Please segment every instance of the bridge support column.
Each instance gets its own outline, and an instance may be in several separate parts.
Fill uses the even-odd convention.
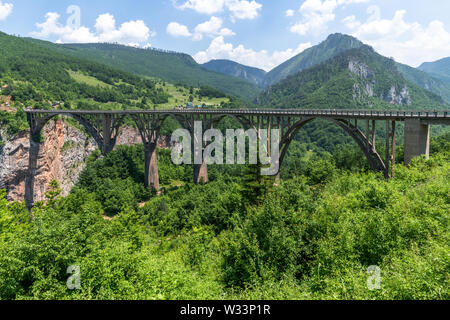
[[[424,155],[428,158],[429,157],[430,141],[430,125],[422,124],[420,119],[405,119],[404,144],[404,157],[405,165],[409,165],[412,159],[419,156]]]
[[[28,172],[27,176],[25,180],[25,205],[30,212],[34,205],[34,193],[35,179],[37,168],[38,159],[40,148],[40,141],[34,141],[34,134],[30,132],[30,142],[29,157]]]
[[[158,191],[160,188],[159,180],[159,176],[157,160],[157,143],[150,143],[145,145],[145,179],[144,183],[146,188],[150,189],[154,189]]]
[[[208,178],[208,171],[206,162],[205,161],[200,165],[195,164],[194,167],[194,183],[197,184],[207,183],[209,181]]]

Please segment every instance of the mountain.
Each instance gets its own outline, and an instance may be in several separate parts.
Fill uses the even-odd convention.
[[[205,69],[190,56],[186,54],[154,49],[141,49],[123,45],[102,43],[90,44],[69,44],[59,45],[34,39],[65,54],[101,63],[112,67],[139,75],[161,79],[172,83],[197,87],[204,86],[209,86],[228,94],[247,100],[251,100],[260,93],[261,90],[253,84],[240,79]]]
[[[439,76],[435,77],[426,72],[420,70],[403,64],[396,63],[398,69],[406,79],[418,85],[423,88],[441,96],[447,103],[450,103],[450,81],[448,82],[438,78]]]
[[[441,59],[437,61],[424,63],[417,68],[419,69],[430,74],[435,77],[444,81],[450,83],[450,57],[442,59]]]
[[[337,33],[329,35],[327,39],[318,45],[309,48],[275,68],[265,75],[264,86],[267,87],[301,71],[309,68],[325,61],[347,50],[363,46],[362,42],[355,38],[347,35]]]
[[[419,107],[423,109],[430,109],[442,106],[444,102],[441,97],[407,80],[398,70],[396,63],[392,60],[377,54],[371,47],[364,45],[359,48],[348,50],[318,65],[300,72],[268,88],[257,100],[260,104],[272,107],[281,108],[347,109],[356,108],[372,108],[376,109],[409,108]]]
[[[256,68],[242,65],[233,61],[227,60],[212,60],[202,65],[202,66],[208,70],[224,74],[245,80],[254,84],[260,87],[263,84],[266,71]]]
[[[140,101],[144,97],[155,104],[168,99],[167,95],[156,86],[156,81],[142,77],[95,62],[64,54],[49,47],[27,39],[10,36],[0,32],[0,82],[7,86],[0,94],[9,97],[13,103],[26,107],[30,106],[49,109],[51,104],[59,102],[65,102],[67,106],[75,107],[82,103],[85,108],[92,107],[108,109],[115,108],[122,109],[136,106],[136,101]]]

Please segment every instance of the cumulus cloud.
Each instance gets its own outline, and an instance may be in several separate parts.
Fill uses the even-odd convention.
[[[196,12],[206,14],[213,14],[218,13],[223,11],[225,0],[189,0],[179,6],[176,6],[180,9],[186,9],[186,8],[195,10]]]
[[[231,0],[226,1],[226,5],[231,12],[232,16],[232,19],[249,19],[251,20],[257,17],[262,7],[262,5],[261,4],[256,2],[257,1],[245,1]]]
[[[123,23],[117,28],[114,16],[108,13],[100,15],[96,20],[95,31],[93,31],[87,27],[81,26],[77,28],[67,25],[62,25],[59,21],[60,15],[54,12],[50,12],[45,15],[46,20],[42,23],[36,23],[38,31],[32,32],[32,35],[41,38],[48,38],[52,36],[58,36],[57,43],[81,43],[104,42],[115,42],[127,45],[135,46],[147,41],[151,37],[155,36],[155,33],[150,30],[142,20],[130,21]]]
[[[310,32],[314,32],[317,33],[323,31],[326,27],[328,23],[335,20],[335,10],[340,6],[358,3],[365,3],[371,0],[306,0],[301,6],[299,10],[302,15],[302,20],[291,26],[290,31],[300,35],[305,35]]]
[[[180,24],[176,22],[173,22],[169,23],[166,30],[168,34],[169,34],[175,37],[189,37],[192,35],[189,31],[187,26]]]
[[[0,21],[5,20],[12,12],[13,8],[13,4],[9,3],[4,3],[0,0]]]
[[[219,36],[234,36],[235,34],[231,29],[222,27],[223,23],[223,19],[213,16],[209,20],[204,22],[197,25],[192,33],[189,30],[187,26],[180,24],[176,22],[172,22],[168,25],[167,29],[167,33],[173,36],[177,37],[181,36],[186,37],[192,37],[193,40],[197,41],[202,40],[204,36],[214,37]]]
[[[290,9],[288,10],[286,10],[285,14],[287,17],[291,17],[294,16],[294,12],[295,14],[294,10]]]
[[[253,19],[257,17],[263,5],[253,0],[252,1],[242,0],[189,0],[179,5],[175,5],[179,9],[190,9],[194,10],[199,13],[212,15],[218,13],[222,12],[226,9],[230,11],[232,19]]]
[[[431,21],[428,25],[423,26],[418,22],[409,22],[405,20],[407,10],[397,10],[392,19],[370,19],[364,23],[354,21],[347,27],[352,27],[353,31],[352,35],[372,46],[380,53],[386,56],[392,56],[398,61],[415,67],[426,61],[433,61],[450,56],[450,33],[446,30],[443,22],[438,20]]]
[[[350,29],[354,29],[360,26],[361,24],[356,18],[354,15],[352,15],[343,19],[342,22],[346,27]]]
[[[204,63],[214,59],[227,59],[235,61],[242,64],[260,68],[269,71],[283,62],[298,54],[311,46],[311,43],[300,43],[296,49],[289,49],[282,51],[276,51],[271,54],[266,50],[256,51],[252,49],[248,49],[241,45],[235,47],[230,43],[226,43],[223,36],[219,36],[213,39],[209,47],[204,51],[198,52],[194,57],[198,63]]]
[[[230,29],[226,28],[222,28],[223,22],[224,21],[220,18],[213,16],[210,20],[200,24],[195,27],[193,39],[196,40],[201,40],[203,37],[205,35],[213,37],[216,36],[232,36],[236,34]]]

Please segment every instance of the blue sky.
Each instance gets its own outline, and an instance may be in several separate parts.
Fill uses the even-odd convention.
[[[339,32],[354,35],[364,42],[371,45],[381,54],[394,57],[398,61],[414,66],[426,61],[431,61],[450,56],[450,1],[446,0],[280,0],[151,0],[144,1],[88,0],[0,0],[0,30],[7,33],[34,37],[55,42],[114,42],[143,47],[147,46],[189,53],[200,63],[217,58],[234,60],[241,63],[269,70],[305,49],[322,41],[331,33]]]

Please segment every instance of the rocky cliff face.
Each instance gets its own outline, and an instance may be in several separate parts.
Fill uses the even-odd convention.
[[[49,182],[55,179],[60,183],[63,195],[67,195],[75,183],[84,167],[84,160],[97,148],[93,139],[87,139],[85,135],[80,131],[71,126],[67,125],[62,120],[55,120],[48,123],[43,131],[45,141],[40,145],[40,149],[38,157],[38,164],[35,179],[35,201],[40,201],[45,199],[45,195]],[[29,131],[21,133],[11,140],[7,141],[0,156],[0,188],[6,189],[8,200],[16,200],[23,201],[25,192],[25,179],[28,173],[28,164],[30,144],[29,141]]]
[[[80,174],[85,167],[85,159],[98,147],[93,139],[88,137],[80,130],[58,119],[49,122],[43,130],[44,142],[40,145],[35,178],[34,197],[35,201],[41,201],[45,199],[45,195],[50,181],[57,180],[60,184],[63,196],[67,195],[78,180]],[[30,145],[29,140],[29,130],[19,134],[9,141],[4,138],[5,143],[0,148],[0,189],[6,189],[8,201],[23,201],[25,193],[25,180],[28,174],[29,154]],[[126,127],[122,129],[116,145],[132,145],[141,143],[141,138],[138,132],[133,128]],[[164,148],[170,147],[170,139],[163,137],[158,143],[159,147]]]
[[[352,59],[349,62],[348,68],[351,73],[355,75],[359,83],[355,83],[353,86],[353,99],[362,99],[365,97],[371,97],[375,96],[376,75],[365,63]],[[411,98],[409,90],[406,84],[399,90],[393,84],[388,92],[382,92],[379,94],[381,99],[391,104],[402,105],[411,105]]]

